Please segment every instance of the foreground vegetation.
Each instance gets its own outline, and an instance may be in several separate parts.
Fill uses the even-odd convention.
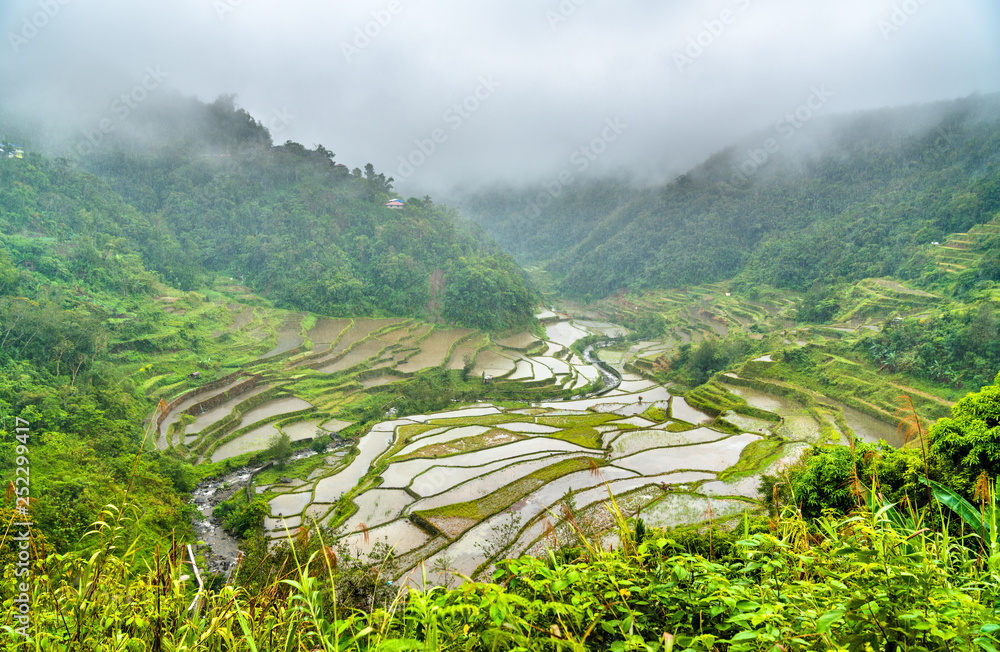
[[[908,424],[922,443],[921,450],[896,450],[857,446],[820,448],[773,485],[770,520],[745,517],[736,529],[679,531],[648,530],[640,517],[628,517],[612,495],[605,503],[615,525],[618,544],[606,549],[586,534],[568,505],[559,523],[577,532],[573,544],[553,545],[545,558],[523,557],[498,563],[492,583],[468,582],[455,589],[425,586],[422,565],[399,584],[392,552],[385,547],[360,560],[345,546],[334,547],[325,528],[305,529],[263,556],[250,555],[231,577],[205,588],[198,572],[187,570],[184,547],[164,540],[152,557],[141,561],[130,521],[141,508],[128,502],[105,508],[86,536],[96,541],[92,552],[46,553],[34,539],[30,584],[16,582],[13,552],[6,552],[2,627],[6,649],[157,650],[724,650],[997,650],[1000,642],[1000,540],[996,491],[989,474],[997,470],[999,376],[996,383],[964,398],[925,435],[911,409]],[[951,477],[977,477],[970,501],[924,474],[943,466]],[[9,525],[19,519],[8,495],[4,511]],[[31,614],[28,626],[14,619],[19,603]],[[8,526],[2,548],[16,535]],[[894,457],[911,462],[899,469]]]
[[[32,617],[28,642],[12,632],[15,592],[4,593],[4,649],[149,650],[717,650],[828,649],[995,650],[1000,644],[997,608],[1000,553],[994,536],[954,538],[947,532],[892,518],[891,506],[810,521],[788,505],[769,523],[746,521],[737,532],[682,538],[626,520],[611,501],[608,506],[618,518],[620,545],[613,551],[593,547],[584,539],[581,547],[556,551],[547,558],[522,557],[501,564],[492,583],[467,583],[458,588],[398,589],[376,559],[366,564],[339,554],[321,541],[300,541],[275,553],[270,581],[252,589],[229,584],[214,591],[198,592],[177,545],[164,550],[150,566],[135,567],[134,553],[111,518],[93,530],[103,545],[95,556],[53,555],[34,565],[35,578],[27,595]]]

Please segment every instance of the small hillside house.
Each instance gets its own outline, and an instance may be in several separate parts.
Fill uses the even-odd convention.
[[[404,209],[404,201],[397,199],[393,199],[386,203],[385,206],[391,209]]]

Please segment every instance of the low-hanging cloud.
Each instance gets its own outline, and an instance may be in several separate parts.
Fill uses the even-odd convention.
[[[276,132],[275,139],[325,145],[352,168],[369,162],[396,180],[401,193],[420,194],[483,182],[534,182],[572,168],[571,157],[598,137],[608,120],[621,120],[629,128],[589,164],[590,172],[626,171],[653,180],[675,174],[752,131],[771,128],[822,87],[832,94],[822,110],[828,114],[1000,91],[1000,9],[994,0],[855,0],[804,3],[800,0],[713,0],[709,2],[654,2],[650,0],[519,0],[478,4],[453,0],[364,0],[350,3],[309,0],[175,0],[141,4],[122,0],[7,0],[0,9],[0,119],[29,116],[37,120],[36,136],[80,141],[88,130],[116,125],[128,98],[166,88],[209,101],[221,94],[236,94],[238,103]],[[159,71],[155,88],[136,91],[150,85],[149,70]]]

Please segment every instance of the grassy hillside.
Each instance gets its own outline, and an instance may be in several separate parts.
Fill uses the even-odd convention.
[[[727,186],[709,193],[692,177],[669,187],[692,222],[660,242],[675,254],[648,258],[643,278],[629,260],[596,257],[639,282],[666,283],[667,265],[689,265],[692,275],[737,274],[731,281],[617,292],[593,304],[587,321],[549,312],[545,329],[493,337],[484,331],[531,323],[531,294],[515,265],[428,198],[408,200],[404,211],[385,210],[391,182],[372,170],[348,172],[322,146],[310,151],[290,142],[276,149],[253,119],[223,102],[149,122],[177,142],[154,150],[113,144],[85,161],[91,172],[34,154],[0,163],[0,475],[29,466],[33,554],[19,566],[13,528],[1,538],[0,646],[23,650],[19,626],[38,649],[526,650],[997,649],[1000,546],[984,524],[996,514],[997,384],[966,396],[1000,367],[996,223],[990,221],[993,150],[978,152],[970,117],[964,143],[942,170],[886,159],[887,187],[813,183],[803,169],[868,164],[912,136],[876,138],[837,164],[821,157],[759,172],[754,191]],[[185,558],[192,507],[180,498],[198,479],[271,458],[283,462],[292,451],[304,454],[229,490],[217,513],[229,530],[252,535],[232,576],[193,573]],[[636,194],[610,185],[576,191],[559,219],[582,213],[574,251],[604,251],[584,230],[603,231],[610,247],[628,232],[634,249],[651,254],[633,219],[639,197],[671,204],[648,189]],[[692,247],[693,235],[742,238],[736,224],[692,211],[728,198],[731,219],[760,202],[761,226],[750,252],[707,269],[720,250]],[[871,230],[865,256],[799,248],[853,215]],[[615,337],[596,354],[626,371],[612,392],[582,400],[603,383],[579,345]],[[922,188],[938,189],[918,202],[926,234],[901,237],[913,224],[903,201]],[[12,484],[0,509],[7,522],[21,520]],[[449,570],[495,582],[428,588],[457,581]],[[528,240],[549,241],[560,223],[554,220]],[[912,283],[873,273],[886,270],[916,278]],[[30,572],[30,586],[12,581],[22,567]],[[799,214],[812,191],[819,209]],[[890,425],[903,415],[911,432]],[[912,245],[926,235],[943,244]],[[881,260],[899,249],[911,257]]]

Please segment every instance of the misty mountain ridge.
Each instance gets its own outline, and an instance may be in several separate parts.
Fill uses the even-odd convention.
[[[62,147],[70,157],[51,159],[31,150],[26,160],[0,168],[0,214],[0,228],[15,259],[34,254],[8,238],[54,237],[70,261],[93,259],[93,252],[112,250],[134,255],[166,284],[192,290],[217,275],[234,276],[278,305],[332,315],[410,315],[497,331],[531,322],[534,301],[515,263],[473,225],[429,198],[409,198],[400,210],[386,206],[395,197],[390,179],[369,165],[351,170],[335,161],[335,153],[318,144],[313,150],[291,141],[275,147],[269,129],[225,96],[211,104],[177,98],[146,103],[125,122]],[[443,274],[444,284],[430,281]]]
[[[283,304],[334,314],[420,314],[431,301],[427,279],[436,271],[478,258],[515,285],[518,298],[530,295],[512,264],[490,240],[525,264],[546,266],[559,280],[560,291],[595,299],[626,288],[671,287],[735,278],[740,283],[770,282],[801,291],[815,283],[893,274],[914,278],[924,273],[912,250],[993,218],[1000,207],[996,187],[1000,95],[976,96],[953,101],[840,115],[793,113],[721,151],[667,184],[641,187],[627,175],[592,179],[577,175],[568,183],[551,181],[534,188],[496,187],[465,192],[459,199],[465,213],[490,235],[478,233],[454,211],[411,197],[402,220],[383,224],[384,202],[393,197],[392,179],[368,166],[351,170],[322,144],[310,149],[292,141],[274,145],[288,114],[255,119],[226,95],[209,104],[165,92],[142,104],[127,120],[93,127],[58,145],[36,134],[24,142],[46,141],[47,152],[64,156],[100,178],[162,234],[159,248],[135,240],[149,266],[171,283],[188,288],[199,273],[232,273]],[[508,323],[494,305],[492,327]],[[524,321],[527,310],[519,306],[516,320]]]
[[[897,275],[916,279],[926,270],[915,260],[915,249],[994,218],[1000,209],[1000,96],[989,95],[932,104],[828,116],[816,115],[789,134],[783,121],[751,135],[670,182],[638,189],[625,178],[580,180],[554,196],[536,188],[496,188],[462,197],[463,210],[524,264],[544,264],[559,280],[559,290],[586,298],[599,298],[620,290],[691,285],[733,278],[742,283],[766,282],[794,289],[806,289],[817,281],[855,280],[870,276]]]
[[[944,147],[950,142],[956,129],[987,125],[1000,119],[1000,93],[937,103],[826,115],[818,112],[801,121],[795,113],[787,114],[770,127],[752,133],[738,143],[712,155],[687,174],[717,181],[721,178],[735,185],[759,175],[763,178],[770,176],[807,175],[812,173],[812,167],[823,162],[844,161],[885,147],[898,146],[901,140],[908,139],[912,154],[932,155],[935,147]]]

